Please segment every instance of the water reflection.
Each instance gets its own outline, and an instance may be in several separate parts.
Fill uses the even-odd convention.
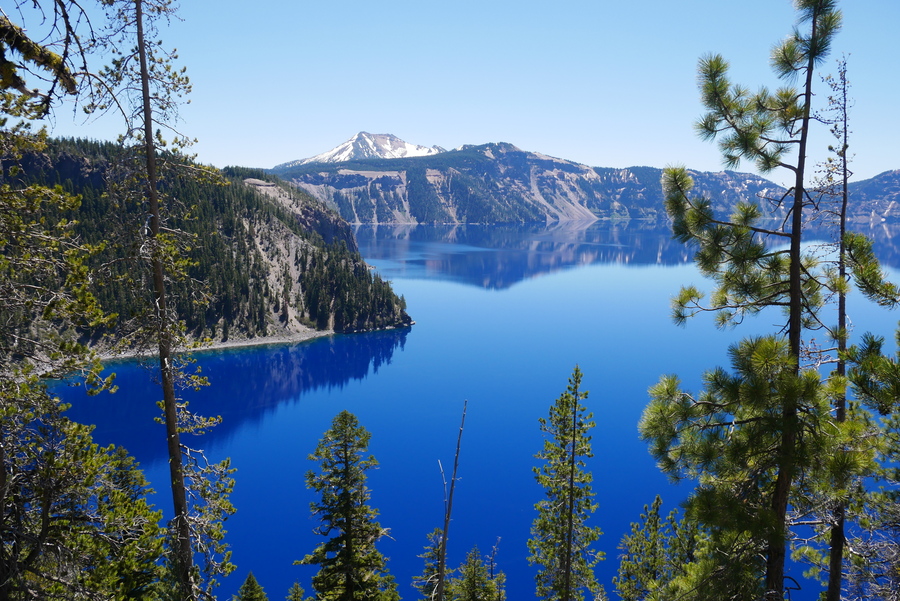
[[[848,229],[868,236],[873,242],[873,249],[875,254],[884,266],[900,270],[900,224],[883,222],[876,223],[852,224]]]
[[[653,264],[672,265],[690,262],[692,255],[689,249],[672,239],[670,229],[655,223],[632,221],[615,222],[565,222],[547,226],[542,224],[504,225],[450,225],[444,226],[400,225],[396,226],[364,225],[357,227],[356,234],[361,253],[389,279],[395,277],[450,280],[490,289],[505,289],[525,279],[553,272],[592,264],[609,263],[632,265]]]
[[[692,248],[673,239],[670,227],[665,224],[630,220],[625,221],[565,222],[546,226],[542,224],[462,225],[359,225],[355,232],[362,255],[387,278],[443,279],[489,289],[506,289],[523,280],[554,272],[592,264],[655,265],[676,265],[690,262],[693,258]],[[900,267],[900,225],[887,223],[873,224],[851,224],[849,228],[873,238],[875,252],[887,267]],[[815,238],[828,241],[830,234],[824,230],[810,234]]]
[[[319,389],[341,388],[352,380],[364,380],[370,373],[376,374],[382,365],[389,364],[395,351],[404,347],[409,328],[343,336],[330,336],[294,345],[271,346],[261,353],[259,348],[232,349],[197,353],[198,365],[214,385],[197,391],[184,391],[182,395],[198,413],[209,416],[220,415],[224,421],[204,436],[203,447],[231,439],[236,429],[246,424],[261,421],[265,414],[284,402],[301,402],[303,394]],[[162,427],[147,427],[159,413],[156,403],[160,395],[158,386],[152,385],[155,370],[136,361],[125,361],[110,365],[110,370],[116,372],[120,393],[87,398],[79,388],[59,388],[56,393],[73,405],[69,413],[73,420],[96,424],[94,439],[102,444],[127,442],[128,450],[145,465],[161,459],[165,452]]]

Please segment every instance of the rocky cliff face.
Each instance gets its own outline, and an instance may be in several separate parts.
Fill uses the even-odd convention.
[[[465,146],[453,151],[413,146],[386,135],[359,134],[348,143],[312,159],[279,165],[273,171],[339,212],[344,219],[353,224],[439,223],[443,224],[547,222],[613,218],[666,219],[660,179],[663,170],[651,167],[609,168],[593,167],[522,150],[505,143]],[[728,214],[739,201],[758,202],[764,214],[778,219],[785,216],[782,200],[787,190],[757,175],[729,171],[713,172],[692,171],[695,195],[709,197],[717,213]],[[850,219],[857,222],[900,221],[900,169],[851,185]],[[833,195],[813,193],[817,203],[838,203]]]
[[[305,231],[318,234],[328,244],[343,242],[351,252],[358,252],[357,244],[352,230],[349,225],[336,214],[321,204],[310,202],[308,196],[292,193],[275,183],[254,178],[245,178],[243,183],[272,200],[289,212],[292,217]]]
[[[850,214],[855,220],[876,222],[886,221],[895,222],[900,221],[900,170],[894,170],[885,172],[867,180],[851,183],[849,187],[850,202],[849,206]]]
[[[276,168],[275,172],[335,209],[350,223],[493,223],[546,222],[616,218],[659,219],[665,216],[660,181],[662,169],[647,167],[635,167],[624,169],[596,168],[519,149],[509,144],[499,143],[467,147],[430,156],[401,159],[356,160],[333,165],[313,164]],[[693,172],[696,193],[712,196],[715,207],[726,209],[738,201],[762,197],[778,199],[786,192],[771,182],[755,175],[732,172]],[[779,216],[779,206],[771,205],[766,211]]]

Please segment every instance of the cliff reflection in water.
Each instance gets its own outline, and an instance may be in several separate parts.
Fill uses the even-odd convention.
[[[442,279],[489,289],[506,289],[523,280],[558,271],[592,264],[653,265],[677,265],[692,262],[694,248],[673,240],[670,225],[634,220],[622,221],[564,222],[554,224],[460,225],[359,225],[355,232],[362,255],[386,278]],[[887,223],[852,223],[849,229],[869,236],[873,241],[875,251],[886,267],[900,268],[900,225]],[[809,240],[829,241],[831,236],[826,230],[812,230]]]
[[[893,222],[850,224],[849,229],[867,236],[872,240],[874,252],[884,266],[894,269],[900,269],[900,224]]]
[[[285,402],[302,402],[304,394],[319,389],[341,388],[352,380],[364,380],[370,373],[375,374],[382,365],[389,364],[396,349],[404,347],[409,328],[405,329],[323,337],[299,344],[198,352],[195,356],[204,376],[209,378],[211,385],[198,391],[183,391],[182,396],[199,415],[223,417],[222,423],[203,436],[203,448],[230,439],[235,429],[262,419],[265,414]],[[165,458],[163,426],[154,426],[153,419],[161,412],[155,407],[160,395],[158,386],[154,386],[155,370],[136,361],[123,361],[110,366],[109,370],[116,373],[121,392],[86,398],[81,389],[60,387],[55,392],[72,405],[69,415],[72,420],[95,424],[94,439],[101,444],[124,444],[141,463],[148,464]]]
[[[693,258],[690,249],[672,239],[670,229],[655,223],[633,221],[605,222],[564,222],[550,225],[538,224],[506,225],[362,225],[357,228],[356,233],[361,252],[368,262],[376,266],[384,277],[443,279],[490,289],[505,289],[523,280],[553,272],[592,264],[607,263],[634,265],[673,265],[687,263]]]

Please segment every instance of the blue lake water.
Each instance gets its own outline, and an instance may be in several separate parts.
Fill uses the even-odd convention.
[[[619,540],[658,492],[664,497],[666,512],[687,495],[690,484],[672,485],[658,471],[635,429],[650,388],[662,374],[679,373],[688,388],[697,389],[703,370],[726,363],[727,344],[747,335],[770,331],[781,321],[778,313],[765,314],[731,332],[714,329],[711,316],[700,316],[683,328],[671,324],[668,301],[681,285],[704,283],[689,261],[690,253],[671,239],[668,231],[627,224],[594,223],[545,228],[500,226],[360,228],[357,233],[363,256],[404,295],[416,324],[408,330],[331,336],[296,345],[207,352],[197,356],[211,387],[183,394],[197,412],[223,416],[223,423],[208,435],[186,441],[215,460],[231,456],[238,480],[232,499],[239,511],[226,524],[238,570],[219,588],[219,599],[229,599],[251,570],[273,600],[283,598],[295,580],[311,592],[309,581],[315,567],[291,565],[318,544],[302,474],[314,466],[307,458],[336,413],[349,409],[372,434],[370,450],[381,464],[370,476],[371,499],[391,537],[379,543],[404,599],[418,598],[410,580],[421,572],[426,535],[443,522],[443,489],[438,462],[451,469],[463,400],[469,401],[450,536],[449,565],[457,566],[474,544],[486,553],[499,541],[499,565],[507,574],[510,600],[533,598],[533,568],[527,564],[526,542],[541,492],[530,471],[542,443],[537,421],[565,388],[574,365],[580,365],[595,421],[591,467],[599,509],[592,520],[605,531],[598,546],[608,555],[597,571],[610,596]],[[86,399],[77,388],[62,389],[74,419],[97,424],[97,442],[121,444],[137,457],[157,490],[156,505],[169,510],[163,427],[153,422],[159,395],[150,371],[130,361],[113,364],[120,392]],[[851,310],[859,331],[870,329],[892,338],[898,315],[868,307],[857,299]]]

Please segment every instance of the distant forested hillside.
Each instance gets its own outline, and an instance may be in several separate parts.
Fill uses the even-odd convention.
[[[394,294],[389,284],[372,272],[360,257],[351,229],[339,216],[309,195],[292,190],[284,182],[259,170],[231,167],[222,170],[220,178],[189,180],[180,178],[164,181],[164,191],[172,206],[165,228],[181,241],[183,257],[188,261],[187,280],[172,282],[172,305],[192,336],[222,340],[292,333],[307,327],[340,331],[359,331],[406,325],[412,322],[405,311],[405,302]],[[119,328],[138,316],[147,305],[128,290],[135,287],[121,285],[127,278],[146,277],[134,271],[130,258],[143,239],[147,208],[137,203],[115,204],[106,193],[109,182],[119,176],[116,172],[120,150],[115,144],[73,139],[53,140],[45,152],[26,156],[22,163],[26,180],[60,186],[82,197],[80,210],[68,217],[77,221],[75,228],[82,241],[105,246],[94,259],[104,274],[95,292],[105,309],[119,314]]]

